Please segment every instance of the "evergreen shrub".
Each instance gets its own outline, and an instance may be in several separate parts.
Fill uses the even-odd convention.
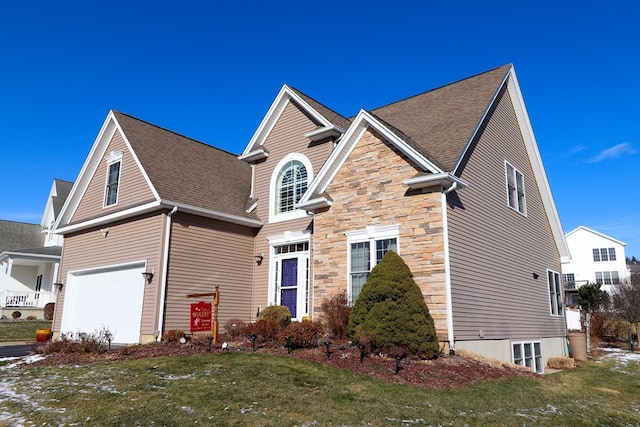
[[[425,303],[420,289],[413,279],[413,276],[409,268],[397,253],[389,251],[373,269],[354,305],[349,320],[348,334],[351,339],[365,346],[371,351],[378,351],[398,355],[404,354],[417,356],[424,359],[431,359],[437,357],[439,348],[433,320]]]

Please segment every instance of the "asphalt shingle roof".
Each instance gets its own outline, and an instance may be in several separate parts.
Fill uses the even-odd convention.
[[[0,252],[10,251],[17,251],[24,252],[23,248],[29,248],[42,247],[44,243],[44,236],[41,232],[41,226],[38,224],[34,224],[11,221],[4,220],[0,220]]]
[[[451,171],[457,162],[500,86],[511,66],[509,64],[388,105],[371,110],[372,114],[402,133],[401,137],[414,148],[445,171]]]
[[[251,185],[251,169],[247,163],[238,159],[236,155],[159,127],[125,114],[113,111],[117,120],[154,187],[162,199],[232,215],[253,219],[257,219],[256,215],[245,212],[250,193]]]

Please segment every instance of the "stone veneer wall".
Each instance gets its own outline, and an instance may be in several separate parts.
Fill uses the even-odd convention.
[[[367,226],[386,226],[399,225],[399,253],[411,270],[435,322],[436,330],[441,341],[447,341],[445,277],[441,192],[439,188],[415,192],[408,196],[408,188],[403,181],[416,175],[418,169],[401,153],[383,141],[379,135],[367,131],[357,145],[328,188],[327,193],[333,201],[332,207],[314,215],[313,246],[314,250],[313,263],[313,318],[322,317],[321,304],[325,297],[346,291],[348,284],[348,250],[345,232],[363,230]]]

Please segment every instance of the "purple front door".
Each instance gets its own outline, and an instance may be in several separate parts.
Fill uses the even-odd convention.
[[[288,307],[294,320],[297,316],[297,303],[298,269],[298,258],[293,258],[291,259],[286,259],[282,260],[281,296],[281,305]]]

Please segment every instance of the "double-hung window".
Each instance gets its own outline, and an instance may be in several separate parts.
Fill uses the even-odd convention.
[[[111,152],[107,157],[107,173],[105,190],[104,207],[115,205],[117,203],[122,159],[122,151],[118,152]]]
[[[596,278],[596,283],[600,285],[605,285],[618,284],[620,283],[618,271],[605,271],[601,272],[595,272]]]
[[[369,276],[371,269],[380,262],[386,253],[391,250],[398,253],[398,226],[392,226],[390,227],[368,227],[364,230],[346,233],[349,247],[349,285],[348,294],[350,302],[354,303],[361,291]]]
[[[509,163],[505,161],[506,173],[507,192],[508,200],[508,205],[513,209],[526,216],[526,203],[525,196],[524,177],[522,173]]]
[[[559,273],[549,270],[548,271],[548,281],[550,301],[550,310],[552,315],[563,315],[563,307],[561,290],[560,279]]]
[[[608,261],[616,261],[616,255],[615,248],[592,248],[593,258],[593,262]]]

